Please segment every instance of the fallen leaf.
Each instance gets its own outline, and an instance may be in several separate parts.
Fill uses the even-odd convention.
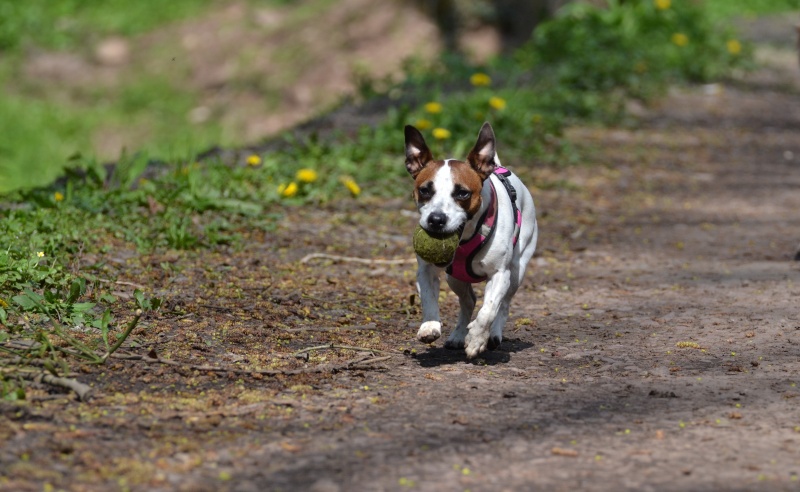
[[[281,448],[285,451],[295,453],[295,452],[299,452],[302,448],[300,446],[286,441],[284,441],[280,443]]]
[[[554,447],[551,451],[553,455],[569,457],[577,457],[579,453],[576,450],[560,448],[558,447]]]

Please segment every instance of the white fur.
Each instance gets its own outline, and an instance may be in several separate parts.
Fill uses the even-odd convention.
[[[497,192],[498,206],[498,218],[494,235],[473,260],[472,268],[476,274],[488,276],[482,307],[474,320],[470,322],[476,302],[476,298],[471,284],[447,276],[447,283],[459,298],[460,310],[455,328],[445,343],[446,348],[465,348],[467,357],[472,359],[489,348],[493,348],[500,344],[505,323],[508,317],[510,301],[522,282],[526,267],[536,248],[538,231],[533,198],[525,185],[514,174],[508,177],[517,194],[516,204],[522,214],[522,226],[517,244],[513,244],[515,222],[511,214],[512,207],[510,198],[498,177],[492,174],[483,184],[481,210],[468,222],[466,212],[451,198],[454,184],[450,166],[448,162],[438,170],[434,180],[434,196],[419,209],[422,214],[420,225],[426,224],[428,214],[434,211],[444,212],[448,217],[446,230],[453,231],[465,223],[463,237],[471,237],[491,195],[489,180],[493,180]],[[439,273],[443,270],[418,258],[417,286],[421,297],[423,320],[417,335],[420,341],[431,343],[441,336],[441,326],[438,303],[439,291]],[[495,156],[495,163],[500,166],[499,159]]]

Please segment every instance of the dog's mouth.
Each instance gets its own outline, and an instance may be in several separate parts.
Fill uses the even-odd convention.
[[[457,233],[460,238],[463,233],[465,225],[466,224],[462,224],[453,230],[449,231],[445,229],[439,229],[422,226],[423,230],[432,237],[439,239],[443,239],[453,235]]]

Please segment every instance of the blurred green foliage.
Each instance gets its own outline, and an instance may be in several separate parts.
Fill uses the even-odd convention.
[[[703,0],[709,14],[715,19],[723,20],[738,17],[752,17],[760,15],[777,14],[794,10],[800,10],[800,0]]]
[[[138,0],[134,1],[120,0],[0,0],[0,51],[14,50],[29,44],[43,48],[64,49],[78,47],[87,41],[89,36],[118,35],[127,36],[144,32],[166,23],[198,13],[211,4],[213,0]]]
[[[705,82],[728,75],[734,69],[746,66],[751,58],[749,46],[738,39],[731,28],[712,21],[703,3],[684,0],[642,0],[632,1],[610,0],[604,9],[593,4],[575,3],[567,5],[557,18],[540,26],[534,33],[532,40],[519,54],[520,63],[531,68],[544,67],[554,70],[557,82],[582,91],[624,89],[634,96],[645,97],[672,82]]]

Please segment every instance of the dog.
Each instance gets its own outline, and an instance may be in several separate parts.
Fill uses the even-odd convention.
[[[427,262],[418,256],[417,287],[421,300],[423,320],[416,337],[424,343],[432,343],[441,336],[441,323],[438,304],[441,270],[445,268],[447,283],[459,298],[460,310],[456,326],[444,344],[447,349],[465,349],[467,358],[472,359],[487,350],[494,350],[502,341],[503,328],[508,317],[510,301],[522,282],[527,265],[536,248],[538,232],[534,202],[530,192],[517,176],[502,167],[496,152],[496,139],[489,122],[483,124],[475,144],[464,161],[455,159],[435,160],[420,131],[409,125],[405,127],[405,165],[414,180],[413,196],[420,214],[419,225],[428,232],[439,235],[460,231],[460,243],[453,262],[444,268]],[[472,284],[486,280],[483,304],[474,321],[470,321],[476,304],[476,297]]]

